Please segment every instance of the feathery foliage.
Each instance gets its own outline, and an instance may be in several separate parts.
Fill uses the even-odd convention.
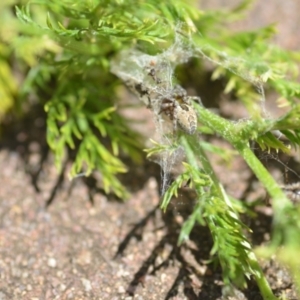
[[[274,232],[271,247],[262,249],[259,254],[271,256],[282,244],[285,250],[278,252],[282,261],[291,268],[299,287],[298,263],[289,258],[300,249],[299,230],[299,210],[295,210],[278,185],[254,154],[249,145],[250,141],[256,141],[263,150],[290,151],[289,146],[278,139],[273,132],[279,130],[294,148],[300,145],[300,125],[299,110],[300,85],[297,81],[298,71],[296,66],[300,58],[299,54],[281,49],[271,44],[270,39],[275,31],[273,26],[247,32],[233,32],[225,25],[241,17],[251,1],[243,1],[235,9],[227,11],[199,11],[188,1],[99,0],[81,1],[75,0],[29,1],[5,0],[0,3],[1,26],[0,31],[0,120],[14,107],[19,107],[35,99],[44,105],[47,113],[47,141],[55,155],[57,165],[59,169],[67,154],[67,148],[76,150],[71,176],[83,171],[88,174],[95,169],[101,171],[104,190],[112,191],[123,199],[129,195],[115,175],[126,171],[126,167],[118,157],[121,151],[138,161],[141,157],[142,144],[139,135],[128,127],[128,122],[119,111],[120,104],[117,94],[118,79],[110,73],[110,65],[114,56],[124,49],[135,49],[154,56],[170,48],[176,38],[178,23],[182,26],[181,34],[192,42],[194,55],[202,68],[204,59],[214,66],[213,79],[224,78],[226,82],[225,93],[232,93],[248,109],[249,119],[236,122],[227,120],[199,105],[194,105],[199,123],[197,131],[216,134],[229,142],[244,159],[273,199],[274,217]],[[222,158],[230,159],[231,153],[207,142],[199,141],[198,135],[188,136],[181,134],[174,143],[164,145],[156,142],[153,148],[147,150],[149,155],[160,153],[172,153],[180,146],[186,154],[185,170],[169,187],[163,196],[161,208],[165,209],[180,187],[187,182],[195,189],[197,197],[193,212],[185,222],[179,237],[179,243],[187,239],[196,222],[209,227],[214,243],[211,253],[213,257],[217,255],[223,270],[225,284],[234,283],[244,288],[246,284],[246,277],[254,276],[265,299],[276,299],[269,287],[259,266],[253,249],[245,234],[248,229],[240,220],[239,216],[242,212],[222,187],[212,168],[206,152],[211,150]],[[279,119],[267,119],[263,109],[264,84],[278,93],[278,104],[286,109],[287,113]],[[14,74],[17,70],[22,76],[19,89]],[[13,70],[8,62],[13,58],[16,62]],[[14,5],[17,18],[13,17],[12,7]]]

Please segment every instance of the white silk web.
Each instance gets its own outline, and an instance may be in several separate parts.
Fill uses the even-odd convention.
[[[193,57],[197,57],[208,61],[218,66],[221,66],[251,83],[256,89],[260,95],[262,111],[264,111],[264,102],[265,98],[262,78],[251,73],[247,68],[248,62],[242,59],[229,56],[225,53],[218,51],[207,45],[200,46],[195,44],[191,39],[185,36],[178,31],[175,35],[175,41],[169,48],[162,52],[155,55],[150,55],[142,52],[134,48],[121,51],[117,57],[111,63],[111,72],[121,79],[134,94],[148,107],[153,111],[156,129],[160,137],[159,143],[170,146],[174,143],[174,139],[170,133],[166,120],[161,112],[161,100],[170,96],[174,87],[174,70],[178,65],[186,63]],[[161,156],[159,160],[162,170],[162,196],[169,185],[170,176],[177,162],[183,158],[183,149],[179,146],[171,151],[165,151]],[[214,59],[205,53],[214,53],[213,57],[218,57]]]

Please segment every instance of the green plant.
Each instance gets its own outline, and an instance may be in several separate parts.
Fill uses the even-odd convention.
[[[225,93],[232,92],[245,106],[250,114],[247,121],[231,122],[198,105],[193,106],[199,117],[198,131],[217,134],[230,143],[244,159],[273,199],[274,219],[274,232],[271,245],[261,253],[270,255],[282,244],[286,252],[280,252],[281,260],[290,266],[299,287],[300,285],[295,260],[287,261],[287,253],[298,253],[300,246],[298,213],[277,184],[249,147],[249,141],[255,141],[264,149],[274,149],[288,152],[289,148],[274,136],[274,130],[280,130],[293,145],[300,145],[299,93],[300,86],[296,81],[297,71],[294,64],[299,60],[299,55],[276,47],[268,42],[275,30],[271,26],[250,32],[233,33],[223,24],[239,18],[250,1],[244,1],[234,10],[226,12],[200,12],[184,1],[106,1],[102,0],[82,1],[37,0],[16,7],[16,13],[20,22],[14,21],[12,34],[8,37],[1,32],[2,59],[0,66],[7,73],[3,77],[9,80],[9,90],[5,90],[5,104],[1,103],[3,114],[11,107],[16,89],[14,81],[5,64],[12,50],[18,61],[18,67],[25,76],[18,97],[25,102],[29,95],[38,97],[43,91],[45,109],[47,113],[47,140],[56,157],[56,165],[60,167],[65,155],[65,149],[69,147],[77,150],[71,174],[75,175],[83,170],[88,174],[97,168],[103,176],[103,186],[106,191],[112,191],[122,198],[127,196],[126,190],[115,176],[120,172],[126,172],[126,167],[117,156],[120,150],[139,160],[142,147],[137,134],[128,128],[128,121],[118,113],[116,87],[120,82],[111,74],[110,70],[143,96],[148,94],[135,88],[141,79],[150,92],[160,92],[173,84],[173,72],[176,67],[194,57],[200,62],[206,60],[215,65],[213,78],[225,78],[227,83]],[[151,149],[147,150],[149,155],[159,153],[162,157],[162,162],[170,165],[177,156],[177,149],[183,149],[186,159],[184,163],[185,171],[165,190],[161,208],[166,207],[183,183],[189,182],[197,193],[197,202],[191,215],[182,228],[179,244],[187,238],[195,223],[206,224],[210,229],[214,242],[212,255],[217,254],[223,270],[225,284],[235,283],[243,288],[246,284],[246,277],[254,276],[265,299],[276,299],[271,290],[260,268],[251,245],[245,235],[246,228],[239,218],[240,211],[234,200],[223,189],[206,155],[206,150],[225,155],[212,144],[199,141],[198,135],[169,134],[162,133],[162,139]],[[263,112],[264,90],[265,83],[278,92],[280,102],[289,107],[289,111],[279,119],[267,119]],[[159,77],[163,80],[163,86],[149,77],[149,70],[139,67],[145,62],[151,62],[152,57]],[[10,11],[9,6],[18,2],[3,2],[3,16]],[[157,98],[153,113],[160,114]],[[161,64],[162,59],[166,60],[166,65]]]

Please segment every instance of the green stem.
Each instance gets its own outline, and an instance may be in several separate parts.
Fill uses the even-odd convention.
[[[272,198],[272,205],[276,214],[280,212],[287,207],[291,206],[291,202],[287,198],[277,183],[260,161],[255,155],[248,145],[242,144],[236,143],[238,144],[233,145],[240,153],[259,180],[264,186]]]
[[[280,188],[276,182],[252,151],[249,146],[249,138],[254,138],[267,131],[270,130],[271,122],[262,120],[258,123],[247,121],[236,123],[231,122],[216,115],[203,107],[197,106],[197,109],[200,117],[201,123],[210,128],[236,148],[241,155],[268,192],[272,199],[272,203],[274,214],[273,222],[274,228],[272,240],[273,246],[277,246],[284,241],[286,243],[298,243],[294,240],[297,235],[297,226],[294,226],[292,219],[291,221],[289,212],[292,208],[292,204]],[[255,277],[264,299],[277,299],[273,294],[260,268],[256,258],[253,252],[249,252],[252,268],[258,272],[254,275]],[[203,167],[208,168],[208,161],[205,155],[203,158]],[[213,174],[213,172],[209,170],[208,174]]]
[[[201,144],[197,144],[197,150],[195,147],[192,137],[182,137],[181,142],[186,150],[187,160],[188,158],[189,163],[195,166],[197,165],[197,159],[193,153],[197,153],[197,157],[201,159],[201,165],[205,173],[209,175],[216,187],[220,196],[225,202],[234,215],[237,220],[238,216],[235,212],[232,206],[231,202],[218,179],[208,159],[204,150],[202,149]],[[253,274],[260,290],[264,300],[279,300],[274,295],[268,283],[253,251],[249,250],[247,254],[249,260],[247,261],[250,265],[252,270],[255,270]],[[246,157],[254,159],[247,153],[245,153]],[[251,248],[250,243],[248,248]]]
[[[272,198],[272,202],[275,215],[282,215],[282,211],[287,208],[291,207],[291,203],[282,191],[276,182],[270,174],[255,155],[248,145],[248,141],[245,137],[245,132],[250,132],[249,126],[253,130],[255,124],[249,121],[239,122],[238,124],[224,119],[201,106],[196,106],[202,123],[212,129],[226,140],[237,149],[257,177],[264,186]],[[266,120],[265,125],[262,121],[258,126],[261,132],[270,126],[270,122]]]
[[[250,264],[254,271],[255,270],[258,272],[255,272],[254,276],[257,283],[260,291],[264,300],[278,300],[278,299],[273,293],[266,278],[263,273],[259,264],[253,252],[251,252],[250,254],[249,252]],[[253,254],[253,258],[251,257]]]

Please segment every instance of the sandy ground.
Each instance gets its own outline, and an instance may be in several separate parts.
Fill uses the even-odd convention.
[[[60,176],[54,166],[52,156],[47,151],[45,140],[45,129],[39,109],[22,122],[6,129],[0,148],[0,300],[23,299],[29,300],[56,299],[150,299],[224,299],[222,292],[223,285],[220,270],[206,264],[212,244],[209,233],[205,227],[198,227],[193,231],[190,241],[181,248],[177,247],[177,239],[181,224],[192,208],[193,198],[190,191],[186,190],[172,204],[167,212],[163,213],[158,209],[160,184],[160,170],[158,165],[147,161],[137,166],[128,161],[129,173],[122,178],[131,193],[131,198],[125,204],[112,196],[104,196],[93,177],[88,180],[79,178],[69,182],[65,173]],[[300,1],[273,1],[271,5],[265,1],[258,1],[246,21],[238,25],[242,28],[256,28],[272,22],[279,22],[278,27],[280,31],[276,41],[282,45],[291,49],[299,49],[299,37],[294,34],[300,21],[295,13],[300,11]],[[257,184],[242,161],[237,160],[229,170],[218,164],[214,167],[228,191],[235,196],[245,199],[264,192]],[[293,285],[286,271],[273,262],[261,264],[276,294],[286,293],[288,299],[297,299]],[[269,211],[266,207],[249,225],[254,231],[252,239],[253,244],[258,245],[269,239],[271,219]],[[249,288],[243,292],[237,291],[233,299],[262,299],[254,282],[249,282]],[[237,1],[202,1],[204,6],[223,6]],[[142,114],[149,117],[149,111],[141,109]],[[280,177],[279,170],[274,170],[276,176]],[[250,179],[252,188],[248,189]],[[46,208],[47,201],[52,203]]]

